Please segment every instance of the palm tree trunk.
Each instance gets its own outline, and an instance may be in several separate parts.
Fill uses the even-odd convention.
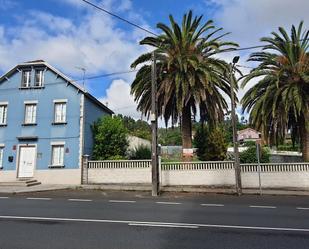
[[[306,162],[309,162],[309,112],[306,112],[302,118],[301,117],[300,127],[302,151],[303,160]]]
[[[192,148],[192,132],[191,113],[191,109],[189,104],[182,109],[182,143],[183,149],[188,149]]]

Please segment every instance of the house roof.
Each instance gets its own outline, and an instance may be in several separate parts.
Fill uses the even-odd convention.
[[[52,66],[50,64],[43,60],[33,60],[35,61],[30,61],[18,64],[3,75],[0,78],[0,82],[8,77],[12,74],[19,68],[30,66],[36,66],[43,65],[65,80],[68,84],[70,84],[77,89],[83,93],[87,98],[110,114],[114,114],[114,112],[106,106],[95,97],[91,94],[84,88],[68,77],[60,71]]]
[[[236,133],[240,134],[243,133],[247,131],[252,131],[256,133],[260,134],[260,132],[255,130],[256,129],[249,128],[245,128],[247,129],[240,130]]]

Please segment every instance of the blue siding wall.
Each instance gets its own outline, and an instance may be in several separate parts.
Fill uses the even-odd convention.
[[[44,88],[38,89],[19,89],[21,84],[21,77],[22,73],[17,71],[9,77],[9,80],[5,80],[0,83],[0,102],[8,102],[7,127],[0,127],[0,143],[5,145],[3,161],[3,170],[16,170],[16,164],[17,150],[13,149],[19,145],[27,143],[32,144],[37,144],[37,158],[36,169],[47,169],[51,162],[51,142],[55,142],[60,141],[65,142],[65,151],[64,162],[65,168],[79,168],[79,162],[80,110],[81,93],[71,85],[67,85],[63,79],[57,76],[54,72],[47,70],[45,73]],[[67,99],[67,124],[63,125],[53,125],[54,117],[54,99]],[[24,101],[32,101],[30,100],[38,101],[37,108],[37,126],[21,126],[24,122]],[[38,141],[20,141],[16,138],[22,136],[38,136]],[[8,156],[14,156],[14,162],[8,162]],[[34,79],[34,71],[32,71],[32,83]]]
[[[93,141],[93,136],[91,128],[91,125],[100,118],[105,115],[110,115],[97,105],[95,104],[89,99],[85,97],[85,106],[84,104],[85,112],[85,118],[84,137],[84,154],[90,155],[91,156],[92,155]]]

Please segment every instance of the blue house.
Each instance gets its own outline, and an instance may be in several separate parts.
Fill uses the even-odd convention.
[[[0,182],[15,181],[19,179],[34,179],[47,184],[81,184],[82,155],[87,154],[91,155],[93,144],[91,126],[98,118],[104,115],[110,115],[114,113],[84,89],[62,73],[44,61],[40,60],[19,64],[0,77]]]

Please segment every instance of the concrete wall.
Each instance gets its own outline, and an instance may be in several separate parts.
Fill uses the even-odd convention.
[[[47,170],[36,170],[34,173],[34,178],[43,184],[59,184],[76,185],[80,184],[81,174],[81,173],[80,169],[49,169]],[[9,182],[16,181],[16,171],[14,170],[9,170],[7,171],[0,171],[0,182]]]
[[[234,170],[229,163],[219,162],[208,162],[206,163],[194,163],[190,164],[186,163],[180,164],[162,164],[162,170],[160,170],[160,181],[162,186],[223,186],[231,186],[235,184],[235,174]],[[88,168],[88,183],[93,184],[151,184],[151,166],[141,168],[137,166],[136,161],[134,168],[128,160],[122,164],[118,163],[114,168],[110,161],[106,166],[102,163],[97,165],[93,165],[94,168]],[[309,164],[299,164],[284,164],[262,165],[261,180],[263,188],[309,188]],[[259,183],[257,165],[249,165],[243,165],[242,180],[243,188],[259,188]]]
[[[130,135],[128,137],[129,145],[128,149],[130,150],[134,150],[139,147],[141,146],[145,146],[150,148],[151,146],[151,142],[148,140],[134,136]]]
[[[144,184],[151,183],[151,169],[149,168],[114,168],[110,169],[88,169],[88,183],[91,184]]]

